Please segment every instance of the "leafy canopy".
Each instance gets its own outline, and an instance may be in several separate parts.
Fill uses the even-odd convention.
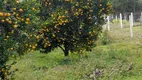
[[[29,51],[36,48],[37,44],[36,43],[38,40],[35,39],[39,37],[35,34],[37,32],[39,23],[39,18],[35,15],[40,11],[37,9],[40,4],[36,1],[34,0],[26,0],[21,2],[17,0],[0,0],[0,76],[2,79],[6,79],[7,74],[10,74],[8,70],[10,66],[8,67],[6,64],[10,56],[14,57],[16,52],[20,55],[24,54],[27,51]]]
[[[112,12],[111,7],[112,7],[109,1],[107,0],[40,0],[42,5],[41,10],[39,14],[44,23],[41,25],[43,26],[39,33],[42,37],[40,41],[39,42],[39,48],[43,48],[41,50],[44,52],[49,52],[57,47],[60,47],[64,52],[64,53],[66,57],[69,53],[69,51],[71,52],[78,51],[81,53],[84,49],[89,50],[93,47],[98,35],[101,31],[101,27],[104,23],[104,15],[107,15],[111,13]]]

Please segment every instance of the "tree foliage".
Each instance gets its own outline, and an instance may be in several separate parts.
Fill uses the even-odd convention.
[[[101,26],[105,23],[104,19],[104,15],[109,15],[112,11],[112,7],[109,1],[110,0],[0,0],[0,76],[2,79],[6,79],[6,76],[10,74],[9,69],[11,65],[6,65],[6,63],[9,59],[9,57],[14,56],[15,52],[19,55],[23,55],[25,52],[33,50],[37,48],[44,52],[49,52],[58,47],[60,47],[63,51],[65,56],[67,56],[70,52],[74,52],[78,51],[80,54],[84,50],[90,51],[93,46],[94,48],[94,44],[97,38],[97,37],[101,31]]]
[[[0,0],[0,76],[2,79],[6,79],[6,75],[11,74],[6,69],[10,67],[7,67],[6,63],[8,60],[10,56],[16,56],[13,54],[17,52],[20,55],[24,54],[27,50],[28,51],[32,49],[35,49],[37,45],[36,42],[37,41],[39,41],[35,39],[38,38],[35,34],[38,29],[39,21],[39,18],[36,17],[36,13],[37,13],[40,11],[35,9],[40,5],[36,4],[36,1],[32,0],[29,1],[29,0],[21,2],[17,0]]]
[[[90,51],[93,46],[94,48],[94,43],[96,40],[98,35],[101,31],[101,27],[104,23],[104,16],[102,15],[107,15],[112,12],[110,2],[107,0],[40,0],[42,5],[41,10],[39,14],[44,23],[41,25],[43,26],[39,33],[42,37],[39,42],[39,49],[40,47],[43,52],[49,52],[57,47],[60,47],[63,51],[65,56],[66,56],[71,52],[79,51],[80,54],[84,49],[88,51]]]

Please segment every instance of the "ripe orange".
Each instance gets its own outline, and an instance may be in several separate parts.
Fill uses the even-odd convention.
[[[10,48],[11,52],[13,49],[14,48]]]
[[[3,73],[5,71],[3,67],[1,70]]]
[[[22,13],[23,11],[23,9],[18,9],[20,10],[18,11]]]
[[[8,21],[9,24],[12,24],[12,21]]]
[[[5,20],[1,20],[1,22],[5,22]]]
[[[48,44],[48,46],[51,46],[51,44]]]
[[[7,23],[9,20],[7,17],[6,19]]]
[[[32,8],[33,12],[35,9],[36,8]]]
[[[32,35],[28,35],[31,37],[32,37]]]
[[[3,13],[1,11],[0,13],[0,17],[3,17]]]
[[[30,20],[30,18],[25,18],[27,19],[25,20],[29,22]]]
[[[36,36],[36,39],[39,39],[39,36]]]
[[[6,36],[7,40],[9,37],[10,36]]]
[[[39,44],[35,44],[36,48],[38,45]]]
[[[16,8],[12,8],[12,10],[16,10]]]
[[[35,49],[37,47],[33,46],[32,45],[32,49]]]
[[[24,21],[24,18],[21,18],[21,21]]]
[[[78,6],[79,6],[79,3],[77,1],[75,5]]]
[[[17,28],[18,26],[17,25],[13,25],[13,28]]]
[[[19,4],[21,2],[17,0],[16,3]]]
[[[16,14],[16,17],[20,16],[18,15],[20,14]]]
[[[7,15],[7,13],[3,13],[3,16],[6,17]]]
[[[15,13],[17,12],[13,12],[13,15],[17,14]]]
[[[7,17],[10,17],[12,15],[9,13],[7,13]]]

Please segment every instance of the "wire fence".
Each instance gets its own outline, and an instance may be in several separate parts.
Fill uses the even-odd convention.
[[[107,30],[114,35],[118,37],[120,37],[124,39],[127,37],[129,40],[129,38],[132,39],[136,39],[141,40],[142,43],[142,12],[137,12],[135,13],[124,13],[114,14],[106,17],[106,23],[107,24],[103,25],[103,30]],[[113,33],[116,32],[116,34]]]

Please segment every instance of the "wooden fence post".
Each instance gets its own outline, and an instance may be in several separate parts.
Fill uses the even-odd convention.
[[[133,18],[131,14],[129,17],[130,29],[130,36],[133,37]]]
[[[132,26],[134,26],[133,14],[132,12],[131,14],[131,18]]]
[[[107,16],[107,19],[108,31],[110,31],[110,23],[109,16]]]
[[[121,12],[120,14],[120,25],[122,29],[123,27],[122,16]]]

